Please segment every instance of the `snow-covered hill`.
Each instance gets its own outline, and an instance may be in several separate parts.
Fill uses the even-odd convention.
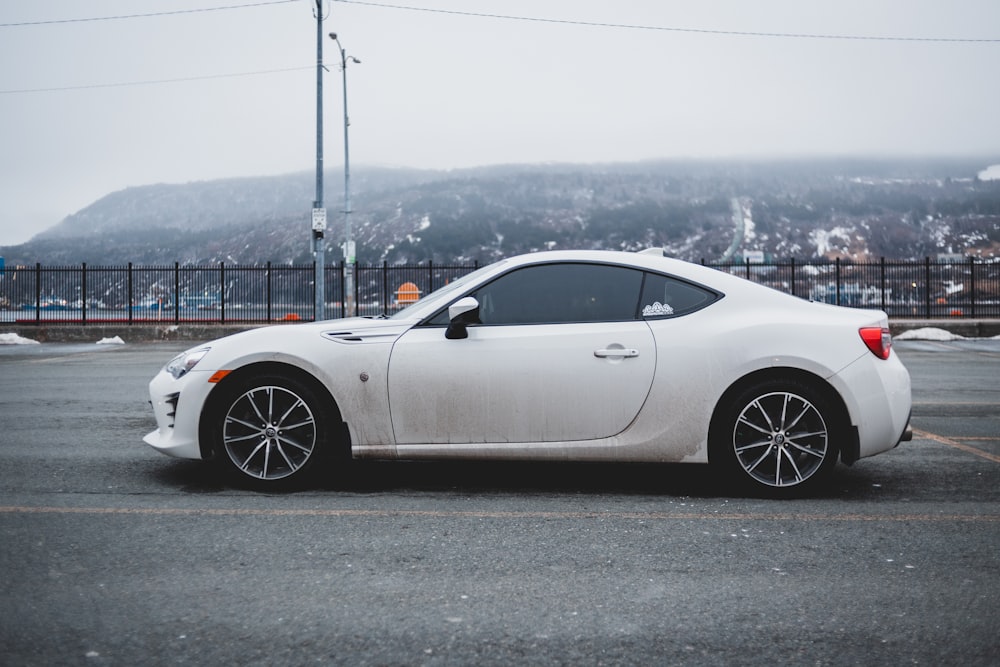
[[[356,167],[352,169],[352,220],[359,261],[399,263],[488,261],[501,256],[549,248],[621,248],[666,247],[673,255],[690,260],[750,257],[773,259],[911,259],[950,253],[1000,259],[1000,180],[989,179],[989,161],[811,161],[762,163],[664,162],[606,165],[507,166],[443,172]],[[26,244],[0,249],[9,263],[113,265],[117,264],[298,263],[311,261],[310,227],[315,175],[304,174],[137,187],[109,194]],[[329,262],[338,262],[343,235],[343,174],[332,171],[325,176]]]

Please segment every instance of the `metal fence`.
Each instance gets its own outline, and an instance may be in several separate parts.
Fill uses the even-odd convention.
[[[267,264],[256,266],[218,264],[214,266],[136,266],[130,263],[126,266],[9,266],[0,273],[0,321],[22,324],[85,323],[124,323],[133,324],[198,322],[203,323],[259,323],[315,319],[315,265],[296,266]],[[478,265],[443,266],[428,262],[425,266],[355,265],[355,301],[358,315],[369,316],[391,313],[474,269]],[[325,315],[340,318],[345,315],[345,267],[343,263],[325,268],[325,293],[333,297]]]
[[[969,258],[960,262],[939,262],[926,258],[922,261],[896,261],[883,259],[877,261],[856,263],[852,262],[798,263],[794,260],[764,264],[746,262],[733,264],[705,264],[713,267],[806,299],[847,306],[881,309],[894,318],[1000,318],[1000,262]]]
[[[176,262],[173,266],[15,266],[0,270],[0,321],[23,324],[84,323],[259,323],[315,319],[314,265],[182,266]],[[894,318],[1000,317],[1000,263],[973,259],[962,262],[934,262],[928,258],[923,261],[903,261],[800,263],[793,259],[784,262],[703,264],[804,298],[841,305],[882,309]],[[473,270],[479,265],[438,265],[431,262],[418,265],[355,265],[355,300],[359,316],[390,314],[420,297]],[[345,267],[343,263],[325,268],[325,293],[333,297],[326,314],[335,317],[345,315]]]

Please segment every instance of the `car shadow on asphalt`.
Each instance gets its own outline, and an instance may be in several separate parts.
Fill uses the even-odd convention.
[[[554,462],[487,462],[451,461],[429,462],[399,461],[354,461],[350,465],[348,474],[326,476],[306,487],[290,490],[284,493],[418,494],[422,493],[466,495],[508,495],[550,497],[554,495],[580,495],[655,496],[690,498],[769,498],[767,491],[758,493],[734,487],[707,465],[654,463],[642,464]],[[166,461],[152,470],[153,482],[189,494],[215,494],[231,491],[245,491],[220,475],[217,467],[204,461]],[[873,477],[861,469],[838,466],[829,479],[806,494],[806,498],[830,498],[862,500],[871,496],[880,485],[873,482]]]

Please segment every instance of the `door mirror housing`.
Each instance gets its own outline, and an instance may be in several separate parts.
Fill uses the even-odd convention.
[[[445,334],[446,338],[451,340],[464,339],[468,337],[467,325],[480,323],[479,314],[480,304],[476,298],[469,296],[460,299],[451,305],[448,310],[450,322]]]

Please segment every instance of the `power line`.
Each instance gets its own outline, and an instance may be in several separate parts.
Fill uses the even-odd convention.
[[[739,31],[673,27],[586,21],[474,12],[409,6],[392,4],[367,0],[333,0],[336,2],[382,8],[473,17],[580,26],[668,32],[730,36],[830,40],[909,42],[968,43],[1000,43],[1000,38],[964,38],[850,35],[770,32],[758,31]]]
[[[66,19],[60,19],[7,23],[0,24],[0,28],[77,23],[155,17],[229,10],[292,3],[300,0],[268,0],[259,2],[235,5],[165,11],[152,13]]]
[[[68,91],[125,87],[187,82],[216,79],[244,77],[315,69],[315,64],[306,66],[263,70],[247,72],[195,76],[191,77],[111,83],[26,89],[0,90],[0,95]]]

